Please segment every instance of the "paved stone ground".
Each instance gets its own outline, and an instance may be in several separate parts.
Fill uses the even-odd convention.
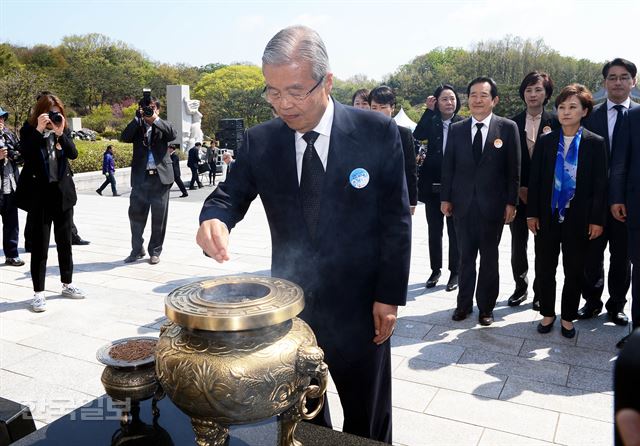
[[[475,317],[456,323],[449,318],[455,305],[455,293],[446,293],[443,284],[426,293],[424,285],[429,269],[424,207],[419,205],[414,218],[412,263],[407,307],[400,309],[398,327],[392,339],[394,386],[394,441],[399,445],[612,445],[612,372],[616,355],[615,342],[628,331],[607,322],[604,314],[594,320],[577,323],[578,335],[570,341],[560,336],[558,324],[549,335],[539,335],[535,328],[540,315],[532,311],[530,303],[511,309],[505,303],[513,288],[509,263],[510,231],[505,230],[501,245],[501,293],[495,313],[497,323],[487,328],[478,326]],[[245,220],[232,232],[230,262],[220,265],[204,257],[194,241],[200,205],[212,188],[206,187],[180,200],[178,190],[172,190],[166,241],[160,264],[153,266],[146,261],[125,265],[122,261],[130,252],[130,233],[127,215],[128,193],[118,198],[93,194],[81,194],[74,215],[82,237],[92,241],[89,246],[74,247],[74,283],[86,290],[88,297],[80,301],[61,298],[56,253],[52,240],[47,279],[48,311],[38,314],[29,311],[32,289],[28,265],[30,254],[20,253],[27,265],[19,268],[0,266],[0,396],[30,405],[39,426],[51,422],[81,404],[104,393],[100,380],[102,367],[95,359],[95,351],[108,341],[132,335],[157,335],[164,318],[163,298],[177,286],[216,275],[249,272],[267,274],[270,266],[270,239],[264,212],[259,201],[254,202]],[[329,399],[337,427],[342,423],[337,393],[331,388]],[[22,228],[25,214],[20,212]]]

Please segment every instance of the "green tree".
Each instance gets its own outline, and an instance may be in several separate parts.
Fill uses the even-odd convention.
[[[47,86],[48,82],[46,77],[40,73],[23,68],[18,68],[5,72],[6,75],[0,79],[0,104],[12,114],[14,129],[18,129],[21,125],[23,121],[27,119],[30,107],[34,105],[37,94]]]
[[[210,73],[204,74],[194,89],[194,98],[202,100],[201,111],[203,115],[202,128],[207,135],[216,131],[218,119],[229,118],[244,118],[247,127],[271,118],[270,106],[260,97],[264,84],[264,78],[259,67],[252,65],[230,65],[216,70]]]

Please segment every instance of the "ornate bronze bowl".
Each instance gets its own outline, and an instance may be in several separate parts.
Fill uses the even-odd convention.
[[[194,283],[175,289],[165,300],[165,311],[171,322],[162,327],[156,353],[156,375],[165,392],[178,407],[191,417],[196,436],[196,443],[201,446],[223,445],[227,437],[229,425],[251,423],[281,414],[281,445],[300,445],[293,436],[297,421],[314,417],[322,407],[328,374],[322,350],[318,348],[314,334],[307,324],[296,316],[304,307],[303,292],[297,285],[282,279],[249,275],[243,276],[228,276]],[[318,404],[311,412],[306,409],[306,400],[318,398]]]

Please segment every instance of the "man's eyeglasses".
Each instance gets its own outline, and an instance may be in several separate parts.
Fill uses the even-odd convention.
[[[631,80],[633,78],[629,75],[622,75],[618,76],[614,75],[611,75],[606,77],[606,80],[610,82],[614,82],[618,81],[623,82],[627,82]]]
[[[279,91],[271,88],[266,85],[261,95],[267,102],[271,103],[278,102],[285,98],[290,101],[301,102],[305,100],[320,86],[324,79],[324,75],[310,90],[305,93],[289,92],[282,93]]]

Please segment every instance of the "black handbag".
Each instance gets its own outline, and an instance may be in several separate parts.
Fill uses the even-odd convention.
[[[211,171],[210,170],[210,168],[208,164],[206,163],[205,163],[198,164],[198,168],[197,166],[198,172],[200,174]]]

